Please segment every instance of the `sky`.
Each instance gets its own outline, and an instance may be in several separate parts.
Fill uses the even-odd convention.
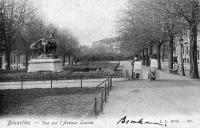
[[[34,0],[34,2],[40,12],[47,20],[47,21],[52,23],[56,25],[61,28],[64,27],[68,28],[78,39],[82,45],[91,45],[92,42],[100,40],[104,38],[107,38],[116,36],[115,34],[115,30],[114,26],[116,25],[117,17],[119,15],[119,11],[126,7],[125,6],[127,0]]]

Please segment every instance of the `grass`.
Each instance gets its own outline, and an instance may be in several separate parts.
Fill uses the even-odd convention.
[[[65,71],[67,69],[73,69],[73,71],[95,71],[97,69],[107,69],[105,68],[113,69],[113,70],[119,67],[119,63],[110,63],[107,61],[98,61],[92,62],[93,61],[86,63],[82,63],[78,65],[68,66],[70,65],[68,65],[64,67]]]
[[[94,102],[94,98],[97,94],[99,91],[99,89],[91,88],[57,88],[53,89],[37,89],[15,90],[1,90],[0,93],[0,115],[1,117],[10,116],[21,116],[25,115],[36,116],[51,116],[68,117],[77,118],[85,116],[85,115],[90,109],[91,104]]]

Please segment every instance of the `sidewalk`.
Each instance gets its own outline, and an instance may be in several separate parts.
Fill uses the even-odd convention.
[[[167,126],[171,128],[171,127],[176,128],[186,127],[195,128],[200,125],[200,96],[199,94],[200,90],[199,81],[195,81],[191,80],[187,77],[176,75],[171,74],[166,72],[160,71],[160,80],[155,81],[151,81],[147,80],[147,76],[148,68],[144,66],[143,74],[145,79],[139,80],[113,82],[113,88],[108,99],[108,103],[104,104],[104,108],[103,113],[96,119],[101,123],[105,124],[109,127],[127,127],[125,126],[133,127],[156,128],[161,126],[153,125],[142,125],[138,124],[122,125],[117,125],[118,121],[125,116],[130,120],[138,121],[143,118],[144,121],[151,121],[155,122],[166,121]],[[177,120],[181,122],[178,123],[172,123],[173,120]],[[185,121],[192,120],[192,124]]]
[[[180,75],[173,74],[166,71],[158,70],[158,71],[160,75],[160,79],[163,80],[190,80],[189,77]],[[147,75],[149,71],[149,67],[147,67],[143,66],[144,70],[143,69],[144,73],[143,75],[145,76],[145,79],[148,79],[148,76]]]
[[[174,75],[176,74],[169,73],[166,71],[162,71],[158,70],[160,74],[160,79],[165,80],[178,80],[185,79],[189,80],[189,77],[178,75]],[[129,61],[121,61],[120,64],[122,66],[128,71],[130,72],[132,69],[132,67]],[[148,79],[148,77],[149,67],[143,66],[142,75],[143,75],[143,79]],[[161,65],[164,66],[165,69],[167,65],[166,64],[165,62],[164,64]]]
[[[154,81],[150,82],[147,80],[137,80],[139,81],[113,82],[114,86],[111,92],[107,102],[104,106],[103,113],[96,119],[102,122],[102,124],[109,124],[108,128],[109,127],[114,127],[119,125],[115,125],[119,120],[125,116],[129,119],[137,121],[143,118],[145,122],[146,121],[152,121],[159,122],[165,120],[168,122],[167,126],[177,126],[173,128],[176,128],[182,126],[191,126],[191,124],[180,124],[182,123],[175,124],[169,123],[173,120],[184,121],[188,120],[192,120],[194,124],[199,124],[196,126],[200,126],[200,100],[199,102],[200,94],[199,96],[200,89],[200,85],[193,85],[189,82],[185,81]],[[157,128],[156,126],[148,125],[145,127],[152,128]],[[131,127],[137,127],[137,126],[141,128],[141,125],[139,126],[131,123]]]
[[[188,64],[184,64],[184,68],[186,76],[188,76],[189,78],[190,65]],[[167,72],[169,71],[168,66],[168,62],[162,62],[161,65],[162,69]],[[178,70],[179,76],[181,74],[181,70],[179,65],[179,72]],[[200,63],[198,66],[199,74],[200,72]]]

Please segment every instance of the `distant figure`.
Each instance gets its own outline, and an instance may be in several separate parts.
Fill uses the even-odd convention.
[[[139,61],[138,57],[134,57],[134,59],[135,61]]]
[[[135,60],[133,59],[131,62],[132,67],[134,68],[134,64]]]
[[[133,60],[129,59],[129,69],[127,71],[129,81],[131,78],[133,78],[133,72],[134,62],[134,58]]]
[[[174,69],[177,70],[178,70],[179,66],[178,62],[175,62],[174,65]]]
[[[154,58],[156,57],[152,57],[150,60],[150,64],[149,69],[150,67],[150,72],[156,72],[157,71],[158,63],[157,59]]]

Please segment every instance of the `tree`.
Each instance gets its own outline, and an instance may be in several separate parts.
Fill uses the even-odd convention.
[[[122,36],[126,37],[123,44],[121,44],[128,47],[129,49],[132,44],[131,50],[135,52],[140,51],[142,55],[143,63],[149,66],[149,59],[152,54],[152,45],[156,45],[158,49],[158,56],[160,59],[160,47],[162,46],[163,42],[162,40],[164,39],[166,35],[163,31],[163,25],[161,21],[159,13],[153,9],[150,5],[152,1],[151,2],[147,0],[137,1],[130,0],[128,4],[127,10],[125,10],[125,15],[118,21],[122,24],[119,25],[123,28],[120,31]],[[158,66],[160,70],[161,66],[160,61],[159,60],[159,64]],[[145,56],[144,58],[144,54],[145,52]]]
[[[66,56],[68,56],[69,64],[71,64],[71,57],[74,56],[74,57],[80,53],[78,53],[79,51],[79,43],[76,37],[74,37],[70,31],[66,29],[61,29],[61,31],[60,29],[56,38],[58,43],[58,49],[57,51],[60,56],[62,56],[62,59],[63,65],[65,64],[65,60]]]
[[[46,26],[43,21],[43,20],[38,17],[34,15],[33,15],[29,21],[25,24],[22,26],[21,27],[19,34],[18,32],[19,37],[18,35],[18,40],[17,45],[18,43],[18,49],[24,50],[22,51],[24,52],[26,57],[25,62],[25,66],[27,70],[28,68],[28,61],[31,55],[32,51],[30,51],[30,45],[34,42],[40,39],[41,38],[43,38],[47,32],[46,33],[47,29]]]
[[[174,40],[177,35],[182,33],[183,30],[185,30],[185,22],[181,19],[180,18],[178,14],[173,11],[175,10],[171,5],[171,0],[141,0],[139,1],[129,0],[127,8],[127,10],[125,10],[125,15],[119,20],[120,24],[119,34],[124,35],[127,37],[123,44],[122,45],[130,47],[129,43],[133,46],[132,50],[136,51],[140,50],[143,59],[148,67],[149,56],[153,53],[151,53],[151,48],[153,45],[157,47],[158,69],[161,69],[161,64],[160,57],[161,52],[160,50],[162,45],[169,41],[169,66],[169,70],[173,69],[173,58]],[[145,52],[145,56],[144,58],[144,54]]]
[[[162,23],[162,27],[163,33],[169,38],[164,40],[168,41],[169,39],[169,45],[168,43],[169,49],[169,54],[168,58],[169,62],[169,70],[173,69],[173,57],[174,41],[176,36],[180,34],[184,31],[186,27],[185,22],[181,19],[179,17],[175,12],[174,14],[174,10],[172,6],[170,0],[150,0],[152,1],[150,5],[151,8],[158,13],[159,18],[161,23]]]
[[[190,47],[190,76],[195,79],[199,78],[198,68],[197,57],[197,28],[200,21],[200,1],[198,0],[177,0],[173,2],[169,1],[173,4],[172,7],[174,8],[174,12],[181,18],[185,20],[185,21],[188,25],[188,28],[190,32],[190,37],[189,35],[190,41],[189,39]]]
[[[140,2],[136,2],[129,0],[131,1],[128,1],[127,9],[123,11],[122,15],[119,19],[117,26],[118,26],[118,34],[120,35],[121,39],[121,51],[125,51],[130,53],[128,54],[136,54],[134,53],[141,50],[144,48],[143,46],[147,47],[148,43],[148,37],[146,36],[148,32],[144,29],[147,29],[143,26],[148,25],[144,23],[143,24],[145,17],[142,17],[141,19],[141,15],[140,15],[143,8],[142,7],[140,8],[141,5]],[[143,58],[142,56],[143,62],[145,62],[144,56]]]
[[[0,0],[1,5],[1,9],[0,9],[2,13],[3,17],[2,16],[3,35],[3,39],[4,45],[6,49],[6,53],[7,69],[8,71],[10,68],[10,59],[11,51],[12,51],[15,44],[18,36],[18,33],[20,30],[22,28],[20,27],[26,23],[24,22],[32,12],[33,11],[28,10],[27,7],[27,1],[25,0],[18,1],[12,0],[2,0],[1,2]]]

